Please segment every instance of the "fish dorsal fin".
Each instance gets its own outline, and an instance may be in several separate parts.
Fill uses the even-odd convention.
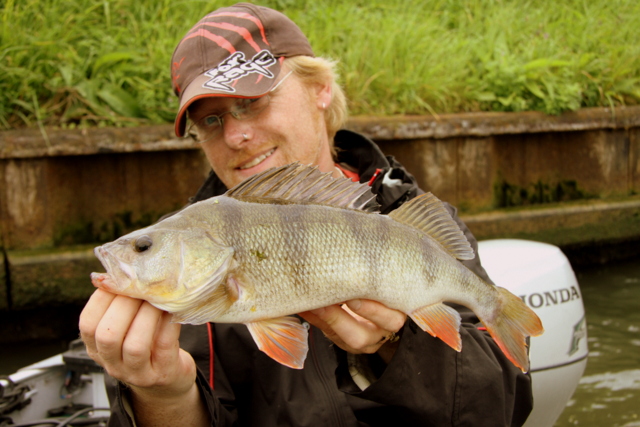
[[[247,201],[256,200],[268,200],[293,203],[306,203],[319,204],[342,208],[362,210],[369,212],[378,212],[378,203],[372,202],[375,198],[368,185],[354,182],[346,178],[333,178],[330,173],[323,173],[315,167],[293,163],[280,167],[272,168],[259,173],[242,182],[228,191],[225,196]]]
[[[440,200],[431,193],[427,193],[412,199],[404,204],[399,208],[389,214],[390,217],[399,222],[421,230],[441,244],[448,253],[460,260],[469,260],[475,257],[473,250],[467,239],[457,224],[452,218]]]

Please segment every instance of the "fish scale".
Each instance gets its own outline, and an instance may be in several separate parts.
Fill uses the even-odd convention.
[[[174,314],[174,321],[185,323],[225,322],[246,324],[258,347],[275,360],[293,368],[301,369],[308,350],[307,331],[293,314],[358,298],[375,300],[405,313],[423,330],[441,339],[455,350],[461,351],[460,315],[443,302],[459,303],[473,310],[510,360],[524,371],[529,368],[525,337],[539,335],[543,330],[539,319],[520,299],[504,289],[486,283],[457,260],[473,259],[474,253],[464,235],[439,200],[429,193],[410,200],[388,216],[376,214],[369,187],[346,179],[336,180],[314,168],[294,164],[261,172],[221,196],[191,205],[176,215],[95,249],[108,273],[92,273],[92,283],[109,291],[147,300],[156,307]]]

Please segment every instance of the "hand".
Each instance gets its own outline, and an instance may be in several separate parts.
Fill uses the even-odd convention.
[[[385,362],[389,362],[399,343],[388,343],[388,338],[394,333],[399,331],[403,326],[406,320],[406,315],[399,311],[391,309],[376,301],[359,299],[348,301],[343,305],[334,305],[306,312],[300,314],[305,320],[322,330],[327,337],[343,350],[355,354],[378,352]]]
[[[113,294],[98,288],[91,297],[80,316],[80,331],[89,356],[99,364],[112,376],[129,386],[136,411],[136,419],[148,406],[158,412],[158,402],[162,401],[163,408],[169,410],[172,406],[183,405],[188,401],[199,400],[199,393],[195,384],[196,372],[195,362],[189,353],[179,348],[180,325],[170,323],[171,315],[156,308],[144,301]]]

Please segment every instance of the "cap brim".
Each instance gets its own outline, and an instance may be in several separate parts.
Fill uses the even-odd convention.
[[[180,137],[184,136],[186,128],[186,123],[187,119],[186,114],[188,109],[195,101],[206,98],[213,97],[257,98],[264,95],[270,91],[275,85],[281,70],[280,60],[268,68],[274,77],[267,77],[257,74],[250,74],[237,79],[229,88],[222,90],[216,90],[205,85],[213,79],[209,75],[203,74],[195,78],[184,90],[180,98],[180,104],[174,127],[176,135]]]

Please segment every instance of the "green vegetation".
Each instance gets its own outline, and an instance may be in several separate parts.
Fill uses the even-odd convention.
[[[522,187],[510,184],[504,180],[500,180],[493,185],[493,205],[497,208],[504,208],[508,207],[555,203],[576,200],[595,198],[595,195],[591,195],[586,193],[578,187],[578,183],[574,180],[566,180],[553,183],[547,183],[539,181],[531,183],[526,187]]]
[[[164,214],[153,212],[145,212],[138,216],[134,220],[134,213],[130,211],[125,211],[114,214],[112,221],[98,222],[91,220],[83,220],[63,226],[60,226],[54,234],[52,243],[53,247],[67,247],[73,245],[112,241],[123,235],[148,226],[158,221]],[[171,211],[176,211],[180,209],[180,204]]]
[[[317,54],[339,60],[343,83],[354,115],[430,114],[470,111],[513,111],[536,110],[554,114],[583,107],[633,105],[640,102],[640,3],[636,0],[358,0],[277,0],[256,2],[284,11],[307,33]],[[178,104],[170,88],[169,60],[176,43],[204,13],[231,2],[147,0],[0,0],[0,130],[26,126],[123,126],[172,121]]]

